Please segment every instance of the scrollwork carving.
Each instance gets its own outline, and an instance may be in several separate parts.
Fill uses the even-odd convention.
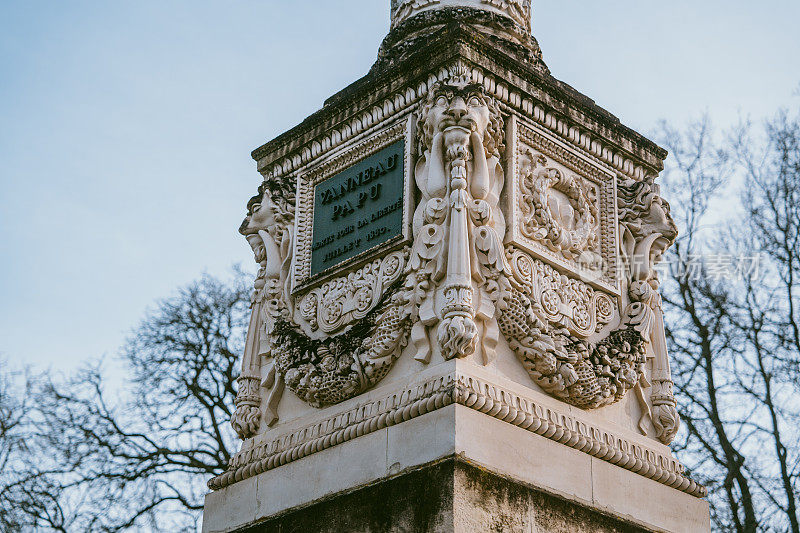
[[[404,270],[406,258],[404,252],[393,252],[385,257],[371,261],[356,271],[329,281],[305,294],[299,301],[298,308],[302,318],[308,322],[312,330],[320,330],[326,334],[330,334],[357,320],[363,319],[378,304],[386,289],[399,279]]]
[[[509,261],[516,279],[520,281],[521,288],[530,295],[534,309],[550,323],[566,327],[573,334],[583,339],[597,332],[612,320],[617,313],[616,303],[606,294],[593,288],[586,283],[563,274],[541,261],[533,258],[518,249],[510,248],[509,253]]]

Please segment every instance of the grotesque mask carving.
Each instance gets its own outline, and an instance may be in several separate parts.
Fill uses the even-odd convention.
[[[419,113],[418,126],[419,147],[415,178],[422,197],[414,217],[414,233],[420,236],[415,243],[412,259],[419,288],[414,289],[419,303],[419,319],[412,332],[412,339],[418,351],[417,359],[429,361],[433,349],[441,352],[446,359],[474,354],[481,337],[481,352],[486,359],[493,359],[497,333],[490,323],[494,313],[493,292],[473,283],[497,274],[492,265],[500,264],[503,270],[502,241],[505,230],[504,217],[497,207],[504,180],[501,159],[503,148],[503,120],[496,102],[484,92],[483,87],[456,75],[450,83],[434,86]]]

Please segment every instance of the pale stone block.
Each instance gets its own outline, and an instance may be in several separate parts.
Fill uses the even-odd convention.
[[[360,437],[341,445],[333,447],[295,462],[293,462],[258,476],[257,499],[257,517],[270,516],[284,510],[308,503],[332,494],[363,485],[384,477],[387,471],[386,461],[387,453],[387,430],[383,429]]]
[[[691,496],[639,475],[630,472],[607,462],[592,458],[592,488],[594,505],[597,509],[627,520],[644,525],[656,531],[675,533],[700,533],[709,531],[709,506],[705,500]]]
[[[455,404],[446,407],[397,425],[388,428],[388,445],[387,464],[390,474],[396,474],[408,468],[431,462],[455,454],[456,408]]]
[[[591,473],[591,457],[575,450],[468,408],[458,405],[456,409],[456,453],[469,461],[496,473],[509,476],[521,482],[529,484],[548,492],[583,502],[592,502]]]
[[[224,489],[207,494],[205,498],[202,529],[203,533],[212,533],[232,531],[239,525],[248,522],[242,522],[243,519],[247,521],[256,516],[257,503],[256,498],[258,478],[254,477],[239,482]]]

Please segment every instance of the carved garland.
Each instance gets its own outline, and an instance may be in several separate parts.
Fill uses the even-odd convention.
[[[615,294],[619,289],[617,257],[618,246],[614,226],[616,222],[614,215],[615,208],[614,201],[615,177],[607,171],[602,170],[530,126],[523,121],[517,121],[518,136],[520,143],[517,153],[518,178],[521,182],[529,174],[534,175],[535,165],[546,167],[549,163],[547,158],[551,158],[589,181],[592,190],[585,193],[586,200],[595,208],[586,207],[594,213],[596,234],[587,236],[586,254],[579,259],[581,274],[590,274]],[[522,164],[519,157],[523,153],[528,155],[528,165]],[[588,229],[592,225],[587,222],[582,229]],[[549,251],[555,247],[544,242]],[[524,231],[519,231],[523,237],[527,237]],[[603,260],[601,265],[594,264],[599,260]],[[599,266],[600,272],[591,270]],[[534,152],[528,146],[541,153]],[[529,234],[536,233],[532,230]],[[560,250],[555,250],[561,255]]]
[[[568,260],[578,260],[585,252],[595,250],[599,233],[598,210],[596,204],[596,193],[588,189],[577,176],[563,173],[556,168],[546,168],[538,170],[532,165],[522,170],[520,177],[520,193],[518,199],[518,205],[523,217],[520,230],[524,236],[542,242],[553,251],[560,252]],[[574,227],[566,226],[550,204],[552,195],[550,190],[562,193],[568,200],[570,209],[574,212],[562,216],[574,219]],[[548,162],[542,158],[536,158],[531,150],[528,151],[530,159],[545,167]]]
[[[534,381],[548,393],[566,402],[581,408],[596,408],[617,402],[636,385],[644,370],[645,359],[644,338],[634,329],[625,325],[594,345],[575,335],[552,318],[555,313],[549,313],[533,299],[531,286],[526,283],[530,278],[525,272],[533,270],[533,259],[520,250],[511,247],[508,251],[509,260],[514,267],[514,274],[509,280],[510,289],[500,297],[499,307],[502,311],[498,319],[500,330]],[[604,318],[609,314],[606,305],[602,304]]]

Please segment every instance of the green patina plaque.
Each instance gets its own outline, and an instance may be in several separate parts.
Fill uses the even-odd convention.
[[[317,184],[314,190],[313,233],[311,260],[311,277],[324,272],[377,247],[402,238],[404,213],[404,164],[405,142],[401,140],[381,150],[341,172]]]

